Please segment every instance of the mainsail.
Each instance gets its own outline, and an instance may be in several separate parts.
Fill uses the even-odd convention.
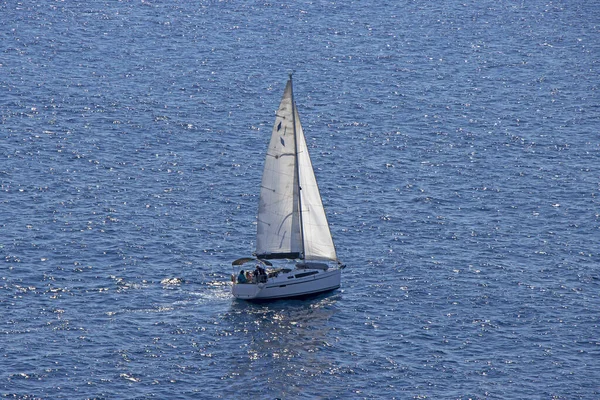
[[[290,76],[278,109],[264,167],[260,193],[257,227],[257,244],[256,253],[257,257],[266,259],[281,258],[315,260],[336,260],[336,253],[317,184],[300,120],[293,98],[292,80]]]

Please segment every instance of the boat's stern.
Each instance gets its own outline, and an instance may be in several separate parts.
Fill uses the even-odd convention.
[[[246,300],[250,299],[254,299],[258,297],[261,291],[265,284],[247,283],[242,284],[240,283],[233,283],[232,288],[232,294],[237,298]]]

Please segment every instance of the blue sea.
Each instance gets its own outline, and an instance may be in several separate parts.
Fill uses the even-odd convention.
[[[600,399],[600,8],[595,1],[520,0],[444,1],[161,1],[9,1],[0,4],[0,396],[14,399]],[[230,294],[231,261],[254,252],[260,178],[275,113],[289,73],[294,72],[294,91],[340,260],[346,264],[340,290],[313,298],[254,304],[236,300]]]

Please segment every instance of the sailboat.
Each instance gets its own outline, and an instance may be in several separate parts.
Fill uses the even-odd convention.
[[[335,248],[314,173],[298,111],[294,100],[292,78],[290,73],[277,113],[265,161],[260,191],[257,221],[256,250],[253,257],[245,257],[234,261],[233,265],[241,269],[232,275],[232,293],[237,299],[254,300],[267,300],[305,296],[334,290],[340,287],[342,270],[345,266],[338,261]],[[256,264],[250,269],[242,269],[248,263]]]

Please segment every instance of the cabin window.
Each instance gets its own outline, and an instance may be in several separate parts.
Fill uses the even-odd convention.
[[[309,271],[311,272],[302,273],[295,275],[295,278],[300,278],[316,274],[319,272],[317,271]]]

